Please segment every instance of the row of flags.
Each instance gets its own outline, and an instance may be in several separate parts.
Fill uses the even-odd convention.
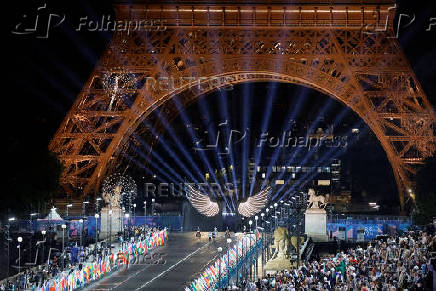
[[[67,274],[61,273],[47,282],[41,287],[36,290],[40,291],[68,291],[82,288],[92,282],[104,277],[112,271],[117,269],[119,266],[127,264],[128,261],[139,255],[145,254],[149,251],[159,246],[163,246],[168,238],[167,228],[161,231],[152,233],[143,240],[142,241],[130,243],[126,250],[117,254],[112,254],[96,262],[90,263],[86,263],[81,270],[77,268]]]
[[[185,288],[185,291],[197,291],[210,290],[221,280],[227,276],[227,271],[231,274],[232,269],[236,267],[237,259],[242,260],[246,255],[252,248],[256,247],[256,243],[260,237],[260,234],[257,230],[255,234],[250,234],[239,236],[237,242],[214,262],[205,269],[198,278],[191,282],[191,284]]]

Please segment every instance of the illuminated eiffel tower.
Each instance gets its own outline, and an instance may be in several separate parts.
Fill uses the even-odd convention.
[[[401,49],[394,32],[395,1],[391,0],[269,1],[180,1],[135,1],[131,4],[115,4],[117,20],[141,24],[135,29],[114,31],[112,40],[50,143],[50,149],[56,153],[65,166],[61,181],[66,193],[81,195],[97,192],[104,177],[119,170],[128,157],[136,155],[133,147],[149,154],[164,129],[162,122],[151,114],[158,107],[167,120],[172,120],[180,112],[171,100],[175,95],[179,96],[182,107],[195,101],[197,97],[222,87],[246,82],[265,81],[291,83],[313,88],[341,102],[356,112],[377,136],[389,159],[397,182],[402,207],[409,195],[417,165],[435,152],[434,111]],[[175,86],[158,86],[156,80],[182,80]],[[146,141],[147,148],[137,139],[139,135]]]

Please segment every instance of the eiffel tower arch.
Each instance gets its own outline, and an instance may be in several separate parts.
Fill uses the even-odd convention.
[[[402,51],[394,33],[395,0],[366,0],[294,1],[290,4],[283,0],[271,1],[216,1],[212,3],[179,0],[175,2],[155,1],[135,1],[131,4],[115,4],[115,10],[119,26],[115,31],[112,40],[50,143],[49,148],[58,155],[65,167],[61,180],[65,192],[81,195],[98,192],[101,182],[107,174],[117,170],[130,153],[139,148],[149,154],[166,126],[162,120],[170,120],[176,116],[180,109],[195,101],[198,96],[236,84],[246,82],[269,81],[297,84],[315,89],[341,102],[356,112],[377,136],[391,164],[398,187],[401,208],[409,196],[417,166],[435,153],[435,113]],[[158,107],[161,114],[161,119],[152,114]],[[130,22],[129,30],[121,24]]]

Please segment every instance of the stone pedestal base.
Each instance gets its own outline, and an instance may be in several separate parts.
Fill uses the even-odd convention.
[[[326,216],[326,212],[324,209],[316,208],[308,208],[305,213],[305,233],[307,236],[312,238],[312,240],[317,242],[328,241],[328,238],[326,230],[327,222]]]
[[[265,269],[266,274],[272,274],[277,272],[278,271],[286,270],[290,270],[291,266],[290,259],[282,258],[277,258],[267,262],[264,269]]]
[[[114,237],[118,232],[122,230],[122,220],[123,214],[121,209],[119,208],[112,208],[112,214],[109,213],[110,209],[106,207],[105,207],[101,209],[101,220],[100,239],[103,239],[108,238],[110,233]]]

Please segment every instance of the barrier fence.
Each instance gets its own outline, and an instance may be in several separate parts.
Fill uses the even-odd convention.
[[[223,250],[224,254],[220,256],[217,260],[205,269],[198,278],[191,282],[190,286],[185,288],[186,291],[219,290],[225,287],[233,276],[251,260],[253,261],[257,259],[255,255],[260,248],[261,251],[262,243],[262,239],[258,231],[254,234],[242,234],[237,238],[237,242],[230,248],[226,250]]]
[[[106,276],[113,271],[118,269],[121,265],[126,265],[138,256],[146,254],[148,251],[165,244],[168,237],[167,229],[157,232],[143,240],[142,241],[129,243],[126,247],[122,249],[116,254],[111,254],[96,262],[88,263],[83,263],[82,270],[77,266],[72,269],[63,272],[46,282],[43,286],[35,289],[39,291],[67,291],[82,288]]]

